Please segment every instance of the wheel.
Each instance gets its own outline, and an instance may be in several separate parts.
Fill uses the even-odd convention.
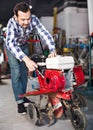
[[[87,119],[83,112],[78,108],[79,109],[72,109],[71,112],[71,120],[72,124],[75,129],[76,130],[85,130],[85,129],[87,125]]]
[[[40,115],[40,114],[37,108],[34,104],[31,103],[28,105],[27,112],[31,120],[35,125],[40,126],[42,125],[42,121]]]
[[[77,92],[76,92],[72,95],[74,96],[73,101],[73,103],[78,104],[79,107],[82,108],[87,107],[87,103],[86,102],[85,97]]]

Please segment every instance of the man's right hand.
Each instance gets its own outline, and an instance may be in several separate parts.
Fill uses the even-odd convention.
[[[38,67],[36,63],[27,56],[26,55],[23,59],[23,60],[25,63],[29,71],[33,71]]]

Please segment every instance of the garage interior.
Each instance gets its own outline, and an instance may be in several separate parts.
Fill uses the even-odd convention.
[[[93,122],[92,124],[93,118],[93,111],[92,109],[93,105],[92,100],[93,102],[93,22],[92,24],[93,18],[93,1],[91,0],[24,0],[26,2],[30,5],[32,6],[31,13],[36,15],[40,20],[53,37],[56,45],[57,54],[59,55],[66,56],[72,56],[75,62],[75,65],[81,65],[85,76],[85,81],[81,88],[79,89],[79,93],[84,96],[84,98],[86,101],[86,108],[85,105],[83,110],[86,115],[88,119],[88,124],[86,130],[92,130],[93,128]],[[4,49],[6,28],[8,20],[12,17],[13,13],[13,8],[16,3],[23,1],[23,0],[1,0],[0,3],[0,99],[1,105],[0,116],[1,114],[0,121],[0,130],[6,130],[7,128],[10,130],[18,130],[22,129],[23,130],[27,129],[30,130],[32,126],[34,130],[38,128],[32,124],[28,119],[26,120],[27,117],[21,117],[15,113],[16,105],[14,101],[14,97],[9,95],[12,95],[12,91],[10,87],[11,85],[11,78],[10,69],[6,53]],[[60,119],[54,126],[48,128],[52,130],[53,129],[57,130],[56,129],[60,130],[60,127],[64,129],[74,130],[70,123],[69,124],[69,120]],[[47,129],[46,125],[38,129]],[[28,82],[28,88],[29,90],[31,86]],[[31,45],[30,48],[32,52],[33,52],[33,49]],[[39,45],[38,45],[36,49],[37,49],[41,46]],[[11,119],[14,115],[14,119],[12,121]],[[44,50],[45,52],[44,54],[49,53]],[[67,127],[66,125],[67,122]]]

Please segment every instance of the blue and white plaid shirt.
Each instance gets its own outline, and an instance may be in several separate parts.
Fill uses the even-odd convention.
[[[21,62],[24,57],[25,56],[26,56],[24,52],[21,50],[20,45],[24,44],[24,43],[31,34],[32,30],[35,29],[42,40],[42,41],[48,45],[50,52],[54,51],[55,49],[55,44],[53,39],[51,35],[45,28],[41,23],[39,19],[34,15],[31,16],[31,21],[28,27],[27,29],[26,27],[25,31],[14,18],[15,17],[10,18],[10,20],[8,22],[7,26],[6,41],[6,46],[9,51],[19,60],[20,60]]]

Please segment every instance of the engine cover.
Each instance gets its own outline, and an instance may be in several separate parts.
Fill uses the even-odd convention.
[[[60,69],[58,70],[70,69],[74,67],[74,60],[72,56],[65,56],[57,55],[56,57],[48,58],[46,60],[46,68],[49,69]]]

